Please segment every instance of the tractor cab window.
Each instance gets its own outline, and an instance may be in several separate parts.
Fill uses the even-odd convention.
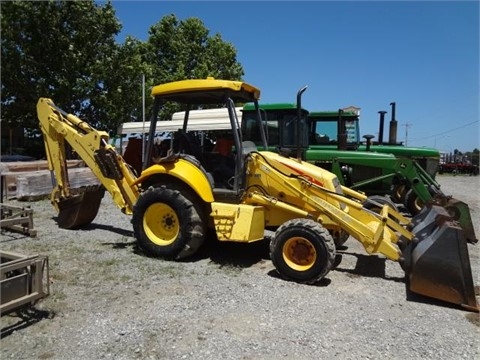
[[[321,145],[322,144],[338,144],[338,123],[337,119],[321,120],[311,120],[310,129],[310,140],[311,144]],[[347,137],[347,144],[358,144],[359,140],[358,122],[355,120],[345,120],[345,126]]]
[[[291,114],[283,114],[281,125],[281,130],[282,146],[290,147],[297,146],[298,139],[296,133],[297,135],[297,122],[300,121],[299,132],[300,130],[300,146],[305,147],[308,143],[308,133],[306,125],[306,117],[302,116],[300,120],[298,120],[298,115],[290,113]]]
[[[329,144],[338,142],[337,131],[337,121],[321,121],[319,122],[315,122],[314,133],[313,131],[312,142],[315,144]]]
[[[258,123],[256,117],[255,111],[244,111],[242,117],[242,133],[244,141],[252,141],[258,146],[256,147],[262,146],[262,142],[261,135]],[[268,112],[261,110],[262,124],[263,124],[267,139],[268,146],[278,145],[279,141],[278,120],[277,118]]]
[[[355,144],[359,143],[359,134],[358,121],[356,120],[346,120],[345,122],[347,137],[347,143],[350,143]]]
[[[298,117],[297,109],[290,107],[287,109],[260,108],[260,112],[266,135],[267,141],[269,147],[276,147],[280,145],[285,146],[296,146],[297,141],[296,136],[296,129]],[[243,140],[253,141],[258,146],[262,146],[260,134],[256,118],[255,111],[247,111],[243,110],[242,123]],[[306,118],[307,112],[303,110],[300,122],[300,129],[301,135],[300,139],[302,146],[306,146],[308,138],[308,130],[306,124]]]

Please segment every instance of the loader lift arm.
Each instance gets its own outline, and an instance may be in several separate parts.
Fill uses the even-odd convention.
[[[66,113],[54,105],[53,100],[46,98],[40,98],[37,104],[37,112],[44,141],[49,168],[51,173],[53,189],[50,200],[58,213],[59,226],[66,228],[77,228],[89,223],[97,214],[101,199],[105,190],[110,193],[115,204],[126,214],[131,214],[135,202],[138,197],[139,189],[135,182],[136,178],[122,157],[118,155],[114,147],[108,144],[109,137],[106,132],[97,130],[74,115]],[[82,189],[79,193],[71,190],[66,163],[66,144],[67,142],[91,170],[103,186],[93,186]]]
[[[312,177],[317,166],[274,153],[262,152],[254,152],[249,155],[248,175],[250,187],[247,191],[244,202],[256,206],[261,205],[267,210],[264,215],[269,226],[279,226],[287,218],[294,217],[312,219],[329,231],[345,231],[362,244],[368,254],[380,254],[391,260],[398,262],[406,273],[409,289],[417,293],[450,302],[460,304],[467,309],[478,312],[479,308],[476,301],[472,274],[465,235],[463,231],[444,208],[438,205],[429,204],[417,216],[410,220],[386,204],[379,204],[381,209],[378,213],[363,207],[363,203],[367,197],[363,194],[340,185],[337,178],[329,179],[327,173],[323,173],[323,177]],[[287,257],[290,250],[280,249],[276,252],[280,258]],[[285,217],[286,212],[292,213]]]

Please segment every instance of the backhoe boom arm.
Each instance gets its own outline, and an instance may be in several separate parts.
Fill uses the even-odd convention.
[[[132,214],[133,205],[138,197],[138,188],[135,182],[136,178],[121,156],[117,154],[113,146],[108,144],[109,136],[105,131],[96,130],[72,114],[67,114],[53,104],[53,100],[46,98],[40,98],[37,104],[37,112],[44,140],[49,167],[52,174],[53,189],[51,197],[51,201],[59,211],[63,207],[58,203],[72,197],[66,164],[66,151],[65,145],[66,141],[91,170],[105,188],[111,195],[116,205],[126,214]]]

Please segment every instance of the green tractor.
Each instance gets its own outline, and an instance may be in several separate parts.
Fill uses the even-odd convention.
[[[355,109],[343,109],[336,112],[309,112],[301,106],[301,97],[306,87],[298,91],[296,104],[288,103],[261,104],[260,109],[269,149],[287,153],[326,169],[336,174],[342,184],[348,187],[365,193],[370,198],[365,207],[379,208],[378,204],[389,203],[393,207],[404,206],[412,216],[418,214],[426,203],[433,202],[446,208],[460,224],[464,230],[468,241],[474,243],[478,241],[473,226],[468,205],[443,193],[435,179],[440,156],[438,150],[426,148],[407,147],[396,141],[395,103],[392,103],[392,119],[390,123],[390,137],[388,143],[384,144],[382,134],[377,142],[372,142],[373,136],[366,135],[364,143],[360,142],[359,115]],[[261,143],[260,130],[254,121],[256,114],[252,105],[248,104],[243,107],[242,122],[243,140],[254,141],[258,147]],[[384,112],[381,112],[380,135],[383,133]]]

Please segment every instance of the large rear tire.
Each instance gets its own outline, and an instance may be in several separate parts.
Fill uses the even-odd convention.
[[[270,244],[270,257],[278,273],[285,279],[302,283],[312,284],[322,279],[330,270],[334,264],[335,256],[335,246],[334,241],[328,230],[318,223],[310,219],[292,219],[281,225],[277,230]]]
[[[392,191],[391,196],[393,201],[397,203],[403,204],[404,203],[406,194],[409,188],[406,184],[404,184],[400,183],[400,184],[395,185]]]
[[[169,260],[180,260],[193,255],[205,241],[205,224],[202,218],[201,208],[195,199],[189,199],[189,193],[162,187],[151,187],[140,196],[134,207],[132,221],[135,236],[140,246],[147,254]]]
[[[410,189],[407,193],[405,197],[405,206],[408,210],[412,216],[414,216],[418,214],[422,209],[425,205],[418,197],[414,190]]]

